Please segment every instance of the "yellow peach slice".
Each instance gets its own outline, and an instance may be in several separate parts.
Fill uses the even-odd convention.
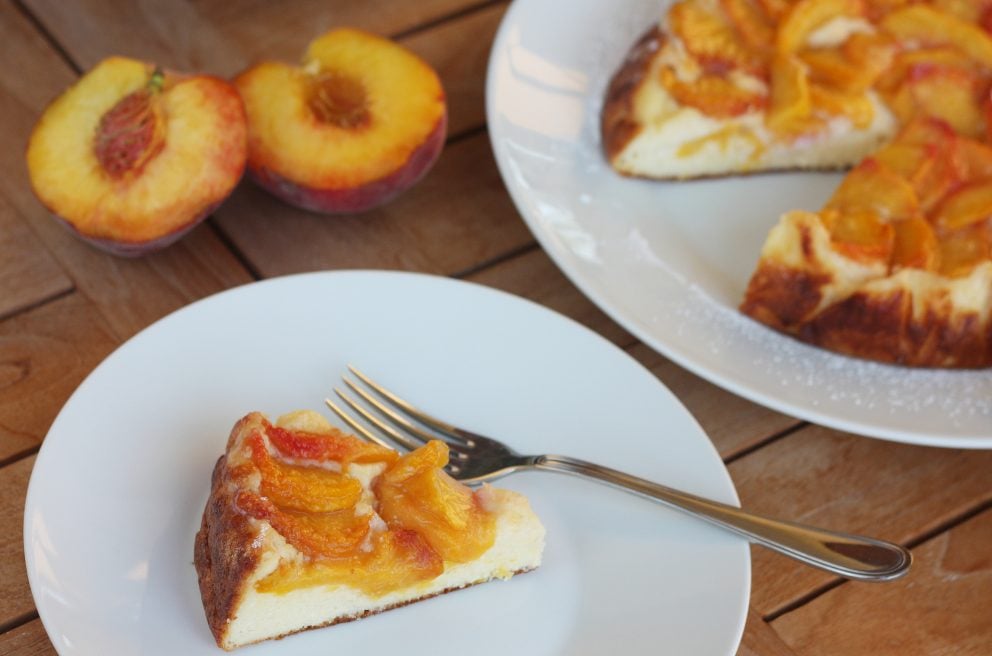
[[[984,114],[978,103],[979,90],[982,84],[978,76],[960,68],[948,68],[937,66],[920,65],[915,67],[905,85],[909,89],[917,114],[940,119],[948,123],[956,133],[970,137],[982,136],[986,130]]]
[[[776,40],[776,47],[780,53],[794,53],[804,46],[810,33],[828,21],[841,16],[859,17],[863,15],[864,11],[863,3],[859,0],[800,0],[793,4],[779,25]]]
[[[860,209],[840,211],[832,209],[828,209],[821,213],[821,219],[830,233],[833,248],[848,257],[861,261],[889,261],[894,247],[895,231],[892,224],[883,220],[873,211]]]
[[[772,60],[771,75],[771,92],[770,103],[766,117],[766,123],[769,129],[781,134],[796,133],[796,125],[801,125],[804,119],[810,116],[812,107],[808,79],[802,62],[794,55],[777,54]]]
[[[668,16],[673,31],[683,43],[687,51],[701,63],[706,70],[723,71],[736,68],[758,73],[763,70],[760,55],[747,47],[718,7],[711,9],[699,3],[682,1],[672,6]]]
[[[977,224],[970,227],[940,236],[939,245],[939,265],[938,270],[941,274],[951,277],[958,277],[968,275],[976,265],[989,260],[992,252],[988,227],[982,224]]]
[[[938,258],[939,245],[931,225],[924,219],[919,216],[892,223],[894,231],[894,243],[891,258],[891,265],[896,268],[917,268],[931,271],[936,269]]]
[[[992,69],[992,37],[980,27],[953,15],[922,4],[915,4],[895,11],[884,17],[880,23],[882,29],[902,42],[932,46],[951,46],[959,49],[986,69]]]
[[[246,125],[243,105],[235,89],[225,81],[205,75],[184,75],[158,70],[153,64],[114,56],[99,63],[46,109],[30,137],[26,156],[32,188],[42,203],[82,238],[96,246],[119,255],[140,255],[170,244],[190,230],[232,192],[244,172],[246,157]]]
[[[919,214],[918,200],[914,189],[906,180],[891,170],[875,158],[868,158],[851,171],[843,180],[825,207],[846,213],[869,212],[886,221],[910,218]]]
[[[662,83],[676,101],[682,105],[695,108],[708,116],[716,118],[730,118],[763,108],[767,102],[767,97],[763,94],[741,88],[735,85],[725,77],[705,74],[691,82],[682,82],[670,68],[663,68],[660,72]]]
[[[948,230],[957,230],[986,220],[992,216],[992,180],[982,180],[962,187],[956,190],[947,197],[939,207],[932,218],[933,222],[939,229]]]
[[[749,48],[759,51],[769,48],[774,41],[774,27],[760,6],[753,0],[720,0],[720,4],[723,11],[728,17],[743,41]]]
[[[312,211],[331,213],[361,212],[381,205],[418,182],[436,161],[445,140],[447,117],[445,95],[437,74],[420,58],[392,41],[356,29],[335,29],[310,43],[301,67],[271,61],[254,65],[234,80],[245,101],[249,124],[248,147],[248,172],[257,183],[285,201]]]
[[[833,116],[842,116],[848,118],[855,128],[864,129],[872,124],[875,114],[875,109],[869,98],[862,94],[854,94],[841,92],[816,84],[810,84],[810,91],[811,103],[814,108],[825,111]]]

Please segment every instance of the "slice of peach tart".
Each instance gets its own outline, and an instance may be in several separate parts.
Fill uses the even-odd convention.
[[[492,579],[507,579],[540,566],[546,531],[522,494],[484,486],[475,491],[449,477],[442,469],[448,458],[447,446],[437,440],[404,455],[337,431],[318,412],[297,411],[281,417],[273,424],[257,411],[244,416],[231,430],[226,451],[214,467],[211,491],[195,541],[194,560],[207,621],[218,645],[226,650],[323,626],[350,621]]]

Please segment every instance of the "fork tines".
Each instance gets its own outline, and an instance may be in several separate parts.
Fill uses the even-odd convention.
[[[465,457],[459,449],[471,447],[471,441],[458,434],[456,428],[418,409],[375,382],[351,365],[347,368],[360,382],[355,381],[345,375],[341,378],[349,389],[360,398],[361,402],[336,387],[333,392],[353,411],[362,418],[364,423],[329,399],[324,402],[360,436],[388,448],[399,446],[402,450],[414,450],[430,440],[438,439],[447,443],[454,458]],[[457,465],[449,465],[450,470],[457,471]]]

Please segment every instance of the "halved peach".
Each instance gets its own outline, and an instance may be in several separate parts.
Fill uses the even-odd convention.
[[[778,28],[776,39],[776,47],[780,53],[792,53],[798,51],[805,43],[810,33],[825,23],[840,16],[858,17],[863,15],[864,7],[861,0],[800,0],[793,4],[783,18]]]
[[[446,135],[447,111],[444,91],[435,70],[409,50],[387,39],[356,29],[335,29],[317,38],[309,45],[301,67],[275,62],[258,63],[239,75],[234,81],[245,102],[248,118],[248,171],[258,184],[286,202],[313,211],[327,213],[357,213],[384,204],[419,181],[439,157]]]
[[[956,190],[945,198],[931,219],[939,229],[946,230],[955,230],[967,227],[976,223],[985,221],[992,216],[992,180],[981,180],[962,187]]]
[[[99,63],[46,109],[31,134],[26,156],[32,188],[43,204],[73,232],[95,246],[118,255],[137,256],[165,247],[192,229],[232,192],[244,172],[246,157],[246,123],[243,105],[233,85],[208,75],[184,75],[159,69],[154,64],[113,56]]]
[[[898,268],[915,268],[927,270],[936,270],[939,254],[939,245],[935,234],[930,224],[920,216],[892,223],[894,231],[894,241],[891,262],[892,266]]]

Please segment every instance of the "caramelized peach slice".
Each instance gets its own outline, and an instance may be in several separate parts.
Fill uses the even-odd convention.
[[[754,0],[720,0],[720,5],[745,44],[754,51],[760,51],[768,48],[774,41],[774,26],[762,9]]]
[[[992,148],[986,144],[970,139],[961,138],[954,141],[954,159],[963,179],[974,180],[992,178]]]
[[[874,158],[868,158],[849,173],[844,179],[826,206],[827,209],[834,209],[846,214],[868,212],[878,216],[882,220],[889,221],[909,218],[919,214],[917,195],[910,183]]]
[[[932,47],[901,51],[893,57],[891,63],[879,77],[877,81],[877,87],[884,91],[893,91],[903,84],[917,66],[936,66],[944,68],[955,68],[967,71],[974,71],[976,67],[975,62],[960,50],[947,46]]]
[[[964,186],[956,190],[948,196],[939,207],[932,218],[935,225],[938,229],[952,231],[967,227],[979,222],[983,222],[992,217],[992,180],[982,180]]]
[[[894,244],[891,259],[892,266],[898,268],[917,268],[931,271],[936,269],[939,255],[939,245],[933,229],[927,221],[919,216],[904,220],[892,223],[894,231]]]
[[[271,499],[246,491],[238,492],[235,502],[237,508],[249,516],[267,521],[294,547],[311,558],[341,558],[350,556],[358,552],[370,530],[370,515],[357,515],[351,508],[334,512],[314,513],[280,509]]]
[[[844,92],[855,93],[861,92],[870,87],[873,81],[871,71],[855,63],[838,48],[824,48],[803,51],[799,53],[799,57],[808,69],[808,74],[811,82],[831,87]]]
[[[881,28],[901,42],[919,44],[927,46],[949,46],[957,48],[986,69],[992,69],[992,36],[976,25],[951,14],[923,4],[914,4],[893,12],[884,17],[880,23]]]
[[[821,218],[831,235],[832,245],[836,250],[853,259],[861,261],[889,261],[894,247],[894,238],[895,232],[892,224],[882,220],[877,213],[867,210],[838,211],[829,209],[821,213]]]
[[[986,14],[992,6],[992,2],[988,0],[932,0],[931,3],[934,8],[970,23],[980,24]]]
[[[294,458],[324,461],[335,461],[344,466],[353,463],[393,462],[399,457],[397,452],[368,442],[334,429],[329,433],[317,433],[289,430],[271,425],[267,430],[270,441],[282,455]]]
[[[495,525],[492,516],[483,510],[472,491],[440,470],[448,462],[448,448],[443,442],[433,441],[420,448],[403,456],[380,476],[376,483],[376,490],[379,501],[379,513],[391,528],[401,528],[416,531],[446,561],[465,562],[478,556],[491,546],[495,538]]]
[[[769,129],[781,134],[794,133],[803,120],[810,116],[812,107],[808,80],[802,62],[794,55],[777,54],[772,60],[771,77],[771,93],[770,104],[766,117],[766,123]]]
[[[247,439],[253,462],[261,473],[261,493],[280,508],[317,513],[324,513],[353,508],[361,497],[362,487],[358,480],[341,473],[318,467],[310,467],[284,463],[270,455],[260,434],[256,434]]]
[[[964,69],[920,64],[914,68],[905,84],[910,91],[915,111],[921,115],[934,117],[946,122],[959,134],[972,137],[979,137],[985,133],[985,117],[978,103],[980,79]]]
[[[968,275],[975,266],[990,259],[992,252],[988,227],[982,224],[978,224],[940,237],[939,246],[939,272],[950,277],[958,277]]]
[[[747,47],[721,12],[711,11],[700,3],[683,1],[673,6],[668,15],[672,29],[684,44],[688,52],[694,56],[710,72],[723,72],[729,69],[740,69],[760,73],[763,69],[760,56]]]
[[[788,11],[791,5],[794,4],[794,0],[757,0],[767,17],[773,22],[777,23]]]
[[[661,71],[662,82],[673,98],[683,105],[695,108],[708,116],[716,118],[730,118],[763,108],[768,100],[765,95],[740,88],[729,81],[726,77],[714,75],[704,75],[691,82],[684,82],[678,79],[672,70],[664,67]]]
[[[873,104],[865,95],[840,92],[815,84],[810,84],[810,99],[813,107],[835,116],[847,117],[856,128],[863,129],[871,125],[874,119],[875,111]]]
[[[780,53],[794,53],[803,47],[810,33],[825,23],[840,16],[850,16],[854,17],[863,16],[864,8],[861,0],[800,0],[793,4],[779,25],[776,40],[776,47]]]

